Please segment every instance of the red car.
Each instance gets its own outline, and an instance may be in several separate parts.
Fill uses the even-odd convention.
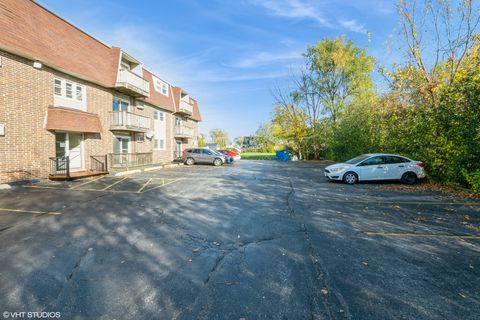
[[[219,150],[217,151],[229,157],[231,157],[236,160],[242,159],[241,158],[241,156],[237,153],[230,150]]]

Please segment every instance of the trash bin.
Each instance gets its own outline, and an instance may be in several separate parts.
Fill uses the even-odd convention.
[[[279,161],[288,161],[290,160],[290,156],[288,150],[280,150],[276,152],[276,160]]]

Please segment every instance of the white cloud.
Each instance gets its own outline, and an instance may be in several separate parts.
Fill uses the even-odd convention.
[[[302,52],[294,51],[295,52],[279,53],[273,53],[263,52],[241,59],[233,64],[234,67],[241,68],[248,68],[271,64],[276,62],[289,61],[297,60],[302,58]]]
[[[357,20],[351,19],[353,20],[340,20],[339,23],[342,27],[353,32],[360,33],[367,33],[367,31],[364,24],[361,24],[356,21]]]
[[[321,25],[327,27],[333,27],[333,25],[325,18],[323,13],[315,6],[313,4],[298,0],[253,0],[254,4],[262,6],[268,10],[269,14],[282,17],[300,19],[311,19],[317,21]]]
[[[366,33],[367,31],[364,24],[362,24],[353,19],[338,19],[332,10],[328,10],[322,7],[322,6],[326,7],[334,5],[334,3],[327,4],[328,0],[321,1],[299,0],[251,0],[251,3],[264,7],[270,15],[287,18],[296,19],[306,19],[316,21],[321,26],[333,29],[340,29],[342,28],[352,32],[361,33]],[[328,15],[329,19],[326,18]]]

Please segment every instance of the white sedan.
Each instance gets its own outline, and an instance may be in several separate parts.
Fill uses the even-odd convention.
[[[418,180],[426,177],[423,162],[412,160],[402,156],[393,154],[364,154],[343,163],[331,165],[325,168],[325,175],[328,179],[342,181],[348,184],[354,184],[359,181],[388,180],[399,180],[407,184],[415,184]]]

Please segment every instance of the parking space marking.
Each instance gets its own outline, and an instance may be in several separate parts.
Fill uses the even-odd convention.
[[[104,176],[98,178],[88,181],[87,181],[78,185],[74,186],[68,189],[73,190],[77,188],[94,182],[105,178]]]
[[[480,240],[480,234],[479,236],[471,235],[459,235],[437,234],[428,234],[406,233],[395,233],[373,232],[365,232],[366,235],[373,236],[394,237],[417,237],[434,238],[467,239],[476,239]]]
[[[66,188],[53,187],[47,186],[23,186],[24,188],[28,188],[43,189],[47,189],[62,190],[66,190]]]
[[[185,178],[180,178],[166,183],[164,182],[163,184],[159,186],[153,187],[142,192],[143,193],[151,191],[157,189],[161,188],[168,185],[179,181],[184,179]]]
[[[37,214],[41,215],[43,214],[54,215],[60,215],[63,213],[57,212],[40,211],[32,210],[15,209],[11,208],[0,208],[0,212],[5,212],[24,213]]]
[[[148,185],[153,179],[154,178],[150,178],[137,192],[137,193],[141,193]]]
[[[350,201],[353,203],[360,203],[383,204],[395,204],[399,205],[404,204],[417,204],[422,205],[420,204],[431,205],[454,205],[475,206],[480,206],[480,202],[468,202],[464,203],[458,202],[444,202],[422,201],[392,201],[390,200],[384,201],[376,199],[372,200],[345,199],[338,199],[340,200],[332,199],[323,199],[323,201],[328,202],[340,202],[345,203],[345,201]]]
[[[105,191],[118,184],[122,182],[128,178],[126,177],[124,177],[124,178],[118,181],[117,181],[110,185],[100,190],[97,191]]]

